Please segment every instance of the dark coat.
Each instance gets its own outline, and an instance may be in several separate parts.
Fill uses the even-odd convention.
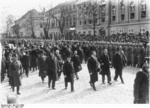
[[[91,82],[95,82],[98,81],[98,65],[96,60],[92,57],[91,56],[88,60],[87,66],[89,71],[90,74],[91,72],[90,79],[91,77]]]
[[[57,64],[57,70],[58,72],[62,72],[63,62],[63,60],[60,54],[58,54],[60,55],[56,54]]]
[[[36,67],[37,65],[37,54],[36,50],[32,50],[30,53],[30,66],[32,67]]]
[[[78,49],[78,53],[80,62],[81,64],[84,58],[84,53],[82,49]]]
[[[23,55],[21,61],[22,61],[22,65],[24,69],[28,69],[30,65],[29,66],[30,60],[29,62],[30,58],[29,60],[29,55]]]
[[[81,65],[80,59],[78,55],[74,55],[72,58],[72,60],[75,72],[79,72],[80,71],[79,67],[80,69]]]
[[[11,80],[11,84],[10,82],[11,86],[15,87],[16,86],[20,86],[21,85],[21,81],[20,76],[22,72],[21,71],[22,65],[21,67],[21,62],[19,61],[14,62],[10,63],[9,68]]]
[[[58,72],[57,74],[58,70],[57,72],[58,68],[57,64],[58,66],[57,61],[58,60],[54,57],[55,58],[48,57],[46,62],[48,67],[47,68],[47,75],[53,79],[51,80],[56,80],[54,81],[58,80]]]
[[[108,74],[109,71],[110,73],[110,69],[109,66],[110,68],[110,63],[109,56],[104,54],[100,57],[100,60],[102,72],[101,74]]]
[[[140,72],[137,73],[136,76],[134,83],[134,103],[148,103],[149,101],[149,77],[148,73],[140,71]]]
[[[6,71],[6,62],[5,57],[2,57],[1,66],[1,81],[3,81],[5,77]]]
[[[117,53],[115,54],[113,60],[114,58],[113,63],[113,65],[115,69],[120,70],[122,70],[125,64],[124,65],[125,62],[122,55],[119,53]]]
[[[45,59],[45,62],[42,57],[39,57],[38,60],[39,74],[39,76],[44,77],[47,75],[47,65],[48,65]]]
[[[64,76],[66,76],[65,79],[66,82],[72,82],[74,79],[74,69],[73,64],[67,61],[64,63],[63,70]]]

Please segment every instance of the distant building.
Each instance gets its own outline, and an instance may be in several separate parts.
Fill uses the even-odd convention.
[[[64,29],[63,30],[63,35],[64,35],[69,38],[71,30],[69,29],[76,27],[77,21],[77,12],[76,1],[70,1],[72,2],[67,2],[60,4],[46,12],[48,17],[49,14],[50,22],[49,36],[54,39],[55,38],[60,39],[62,34],[61,35],[60,28],[60,24],[59,24],[61,20],[64,20],[60,23],[64,23],[62,24]],[[52,17],[51,14],[56,17],[57,17],[57,19]],[[64,18],[61,19],[61,17],[62,17]]]
[[[148,4],[148,0],[97,0],[99,4],[97,26],[96,34],[99,35],[100,35],[100,31],[102,28],[105,32],[107,36],[108,35],[119,33],[134,33],[138,34],[139,32],[143,33],[147,31],[150,31],[150,9],[150,5]],[[78,12],[77,28],[77,32],[80,34],[93,34],[92,27],[92,22],[91,17],[82,18],[82,12],[80,15],[80,6],[82,6],[87,5],[85,4],[91,1],[87,0],[80,0],[81,2],[77,4],[79,5]]]
[[[59,19],[61,18],[61,11],[63,8],[64,12],[63,14],[65,17],[64,21],[63,19],[64,27],[63,32],[65,36],[66,39],[68,39],[72,36],[75,36],[74,33],[77,34],[93,35],[93,33],[92,16],[90,15],[83,17],[84,16],[80,9],[85,8],[83,7],[94,0],[76,0],[72,1],[71,1],[60,4],[49,10],[45,12],[40,13],[35,10],[32,10],[28,12],[22,17],[16,21],[16,24],[19,24],[20,28],[20,36],[23,37],[31,37],[31,30],[32,26],[35,33],[36,37],[44,37],[45,35],[43,29],[45,24],[47,24],[48,30],[48,37],[51,39],[62,39],[62,33],[61,35],[59,24],[60,22],[53,17],[51,16],[53,15]],[[113,34],[122,33],[136,33],[134,34],[145,33],[146,31],[150,32],[150,6],[148,0],[95,0],[93,1],[97,1],[98,5],[97,10],[96,33],[97,36],[100,36],[102,31],[108,36]]]
[[[42,14],[38,12],[34,9],[29,11],[19,19],[15,21],[15,25],[19,25],[19,36],[22,37],[32,37],[32,29],[36,37],[42,37],[43,35],[43,29],[41,27],[41,23],[43,23]]]

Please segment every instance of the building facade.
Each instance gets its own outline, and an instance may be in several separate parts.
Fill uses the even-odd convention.
[[[93,30],[93,16],[90,14],[83,15],[86,13],[82,11],[85,10],[89,10],[89,3],[93,2],[93,1],[97,3],[96,11],[95,34],[100,37],[103,32],[106,36],[109,36],[113,34],[122,33],[136,33],[134,34],[144,33],[148,30],[150,33],[150,9],[149,0],[91,0],[77,0],[73,1],[60,4],[49,10],[45,12],[40,13],[34,10],[30,11],[21,18],[15,22],[20,25],[20,35],[23,36],[31,36],[31,26],[33,26],[36,37],[44,37],[45,33],[44,35],[43,27],[47,24],[48,30],[48,37],[51,39],[62,39],[62,36],[65,36],[66,39],[72,38],[77,35],[83,34],[88,35],[93,35],[94,31]],[[32,22],[31,24],[31,20],[32,18]],[[64,29],[59,29],[62,28]]]
[[[104,30],[106,34],[106,36],[108,36],[112,34],[123,33],[133,33],[138,34],[139,32],[142,33],[148,31],[150,32],[149,26],[150,27],[150,7],[148,0],[97,0],[97,2],[99,5],[97,11],[98,11],[97,15],[98,14],[96,29],[96,34],[99,35],[101,30]],[[93,34],[91,17],[89,16],[85,18],[82,17],[84,16],[80,13],[81,9],[80,11],[81,5],[83,8],[85,4],[86,5],[87,2],[91,2],[89,1],[83,1],[85,2],[78,3],[78,13],[77,28],[77,32],[80,34]]]
[[[43,24],[42,14],[38,12],[34,9],[29,11],[19,19],[15,21],[15,25],[18,25],[19,26],[18,30],[19,28],[19,36],[21,37],[28,38],[32,37],[32,32],[34,32],[35,37],[36,37],[38,38],[43,36],[44,35],[43,30],[41,26],[42,22]],[[14,36],[16,35],[15,33]]]
[[[143,33],[147,31],[150,31],[150,13],[150,7],[148,0],[112,0],[111,3],[111,18],[110,25],[109,30],[110,28],[110,34],[121,33],[133,33],[137,34],[139,33]]]

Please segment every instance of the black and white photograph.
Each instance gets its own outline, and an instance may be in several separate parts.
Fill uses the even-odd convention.
[[[150,58],[150,45],[149,41],[150,37],[150,0],[0,0],[0,100],[1,108],[13,108],[15,107],[10,105],[16,105],[15,108],[24,108],[28,104],[49,104],[118,104],[149,104],[150,81],[149,80],[150,66],[149,62]]]

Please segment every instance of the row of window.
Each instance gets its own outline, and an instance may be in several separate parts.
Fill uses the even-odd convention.
[[[141,14],[141,18],[146,18],[146,11],[142,11]],[[135,13],[130,13],[130,19],[134,19],[135,17]],[[125,14],[121,14],[121,20],[124,21],[125,19]],[[112,17],[112,21],[116,21],[116,16],[114,14]]]

